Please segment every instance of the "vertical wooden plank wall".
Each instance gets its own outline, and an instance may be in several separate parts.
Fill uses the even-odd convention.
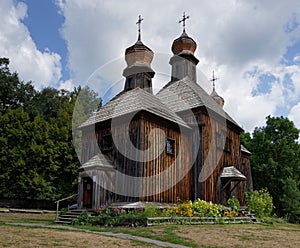
[[[153,144],[150,144],[150,133],[155,127],[165,132],[165,136],[175,140],[176,149],[174,155],[167,154],[165,150],[155,159],[144,158],[146,162],[139,162],[137,157],[132,160],[120,153],[115,147],[105,155],[110,157],[114,163],[118,171],[127,175],[138,177],[150,177],[163,172],[170,168],[170,172],[166,176],[165,180],[156,180],[155,183],[142,183],[137,181],[132,190],[138,194],[147,195],[144,197],[131,197],[124,195],[117,195],[115,199],[121,201],[135,201],[139,200],[144,201],[167,202],[171,203],[176,202],[176,198],[179,197],[183,200],[192,199],[192,173],[190,169],[186,175],[182,173],[190,166],[192,150],[191,135],[186,133],[182,135],[178,126],[146,112],[142,112],[132,120],[129,126],[129,133],[131,141],[136,149],[145,150],[149,148],[154,153],[158,148],[157,144],[166,142],[164,136],[154,135]],[[240,130],[230,123],[226,122],[227,126],[222,125],[217,116],[212,115],[203,109],[199,108],[193,111],[196,117],[201,111],[203,124],[202,131],[202,137],[203,141],[202,148],[203,166],[202,170],[207,178],[202,184],[202,199],[207,201],[220,202],[221,198],[220,190],[222,186],[220,179],[220,174],[225,166],[234,166],[246,176],[251,176],[251,172],[249,160],[249,156],[242,156],[240,148]],[[98,143],[104,135],[111,133],[110,123],[98,125],[97,123],[96,130],[88,129],[84,130],[82,141],[83,143],[83,152],[82,157],[85,162],[98,152]],[[136,156],[139,154],[131,150],[125,140],[125,128],[127,124],[120,122],[114,129],[114,133],[119,140],[123,142],[122,146],[126,149],[126,153]],[[223,132],[231,141],[231,153],[227,152],[218,146],[217,141],[217,135]],[[246,182],[240,184],[234,192],[241,202],[244,203],[244,191],[252,185]],[[114,178],[117,187],[125,188],[129,185],[124,178]],[[99,201],[104,202],[108,200],[109,194],[105,192],[101,192],[97,197]],[[188,124],[196,120],[189,113],[181,116]],[[168,181],[175,185],[164,192],[159,191]],[[101,187],[97,191],[103,191],[102,186],[101,176],[99,176],[99,184]],[[175,162],[176,166],[170,167]]]

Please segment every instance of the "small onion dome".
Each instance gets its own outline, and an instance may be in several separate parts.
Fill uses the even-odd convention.
[[[179,55],[183,53],[186,54],[191,54],[193,55],[197,47],[197,45],[195,41],[190,37],[187,35],[185,31],[184,31],[180,37],[174,40],[174,41],[171,48],[174,55]]]
[[[153,59],[154,54],[152,50],[143,44],[141,40],[138,40],[135,44],[130,47],[127,48],[125,52],[125,59],[127,63],[128,66],[136,65],[141,64],[146,66],[151,67],[151,63]]]
[[[215,90],[215,88],[213,88],[213,90],[211,94],[210,95],[222,108],[224,105],[224,99],[219,95],[218,94]]]

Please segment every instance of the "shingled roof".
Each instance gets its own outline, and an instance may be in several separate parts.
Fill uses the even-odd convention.
[[[108,170],[114,170],[113,166],[113,161],[107,156],[103,154],[99,153],[93,157],[85,163],[78,169],[82,170],[97,169]]]
[[[105,105],[98,111],[86,121],[78,127],[79,129],[88,126],[114,118],[124,116],[131,113],[136,113],[143,110],[156,115],[160,117],[182,126],[188,128],[190,128],[175,112],[170,109],[167,105],[163,104],[159,98],[153,95],[138,87],[129,91],[122,92],[115,97]]]
[[[221,174],[221,178],[225,179],[229,179],[237,181],[241,181],[246,180],[246,177],[238,170],[233,166],[228,166],[230,167],[224,167],[222,172]]]
[[[245,153],[250,155],[251,153],[246,147],[241,144],[241,151]]]
[[[194,82],[188,77],[184,77],[183,79],[176,81],[171,81],[166,85],[158,92],[156,96],[166,105],[172,110],[177,113],[183,111],[203,106],[212,110],[221,116],[225,116],[226,119],[231,122],[242,130],[238,123],[233,120],[217,103],[200,85]]]

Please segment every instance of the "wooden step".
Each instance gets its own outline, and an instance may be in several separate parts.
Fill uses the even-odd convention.
[[[59,224],[72,224],[72,221],[77,218],[82,214],[88,210],[85,209],[71,209],[73,210],[69,210],[65,213],[58,217],[60,218],[56,221],[55,222]]]

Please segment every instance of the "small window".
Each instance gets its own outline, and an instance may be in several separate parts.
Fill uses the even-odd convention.
[[[175,140],[170,138],[167,138],[166,141],[166,152],[167,154],[171,154],[171,155],[175,154]]]
[[[129,78],[127,78],[127,90],[129,90],[133,89],[133,78],[131,77]]]
[[[227,137],[226,140],[224,148],[225,153],[226,152],[231,153],[231,148],[232,140],[231,139]]]
[[[112,138],[113,137],[109,134],[107,135],[103,135],[101,144],[101,148],[102,152],[107,152],[112,150],[113,143]]]

